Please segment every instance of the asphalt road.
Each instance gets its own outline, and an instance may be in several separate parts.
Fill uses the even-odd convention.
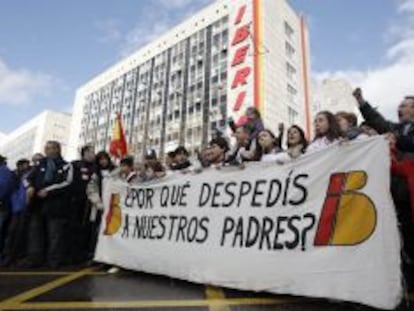
[[[264,293],[245,292],[195,284],[166,277],[126,271],[121,271],[116,274],[108,274],[103,268],[87,268],[61,271],[0,271],[0,310],[122,310],[159,311],[164,310],[230,311],[242,311],[246,310],[259,311],[291,311],[295,310],[316,311],[333,310],[337,311],[350,310],[375,310],[360,305],[322,300],[318,300],[287,296],[281,296]],[[410,297],[398,310],[414,310],[414,305],[409,307]],[[414,295],[411,295],[412,304],[414,304]]]

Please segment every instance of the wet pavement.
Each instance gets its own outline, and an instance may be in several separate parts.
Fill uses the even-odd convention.
[[[326,310],[344,311],[349,310],[374,310],[360,305],[330,302],[326,300],[317,300],[298,297],[284,296],[262,293],[245,292],[195,284],[184,281],[143,273],[124,271],[114,274],[107,274],[103,268],[87,268],[85,269],[73,269],[62,271],[14,271],[0,270],[0,310],[107,310],[139,310],[164,311],[168,310],[203,311],[263,311]],[[414,310],[414,306],[405,306],[398,310]],[[414,305],[414,295],[410,295],[411,299]]]

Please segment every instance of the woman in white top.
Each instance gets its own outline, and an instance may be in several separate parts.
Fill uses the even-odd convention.
[[[287,144],[288,150],[280,153],[274,158],[278,164],[283,164],[292,160],[298,158],[305,153],[308,143],[303,129],[296,125],[292,125],[287,132]]]
[[[306,153],[312,153],[323,149],[330,145],[335,143],[339,141],[340,136],[340,131],[339,126],[335,117],[331,112],[327,111],[322,111],[317,114],[314,121],[315,133],[315,137],[308,147]]]
[[[256,146],[254,160],[259,161],[269,162],[270,161],[274,161],[276,155],[282,151],[278,138],[273,134],[273,132],[267,129],[263,129],[265,130],[260,131],[256,139]]]

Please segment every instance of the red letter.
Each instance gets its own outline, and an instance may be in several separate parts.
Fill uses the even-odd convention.
[[[246,96],[246,91],[242,91],[244,92],[239,93],[234,106],[233,107],[233,111],[239,111],[243,103]]]
[[[247,55],[247,53],[249,49],[250,45],[246,45],[246,46],[239,48],[235,53],[232,64],[231,66],[234,67],[244,62]]]
[[[233,81],[232,85],[232,89],[234,89],[240,85],[244,85],[247,84],[247,79],[251,72],[251,68],[249,67],[244,67],[246,68],[239,69],[236,74]]]
[[[244,5],[244,6],[240,8],[237,14],[237,19],[236,17],[235,25],[238,25],[242,20],[244,16],[246,9],[246,5]]]
[[[250,33],[249,26],[248,24],[237,29],[234,35],[232,43],[232,46],[234,46],[242,42],[247,39]]]

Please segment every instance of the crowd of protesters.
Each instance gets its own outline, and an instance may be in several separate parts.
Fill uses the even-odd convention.
[[[403,269],[409,287],[413,288],[414,232],[414,97],[405,97],[398,108],[399,123],[389,122],[365,100],[361,90],[357,89],[353,94],[364,120],[359,126],[357,116],[350,112],[339,112],[335,114],[328,111],[319,112],[314,119],[314,136],[312,140],[308,140],[302,128],[294,124],[288,129],[284,143],[285,128],[280,124],[277,135],[264,127],[259,111],[254,108],[248,108],[242,122],[236,123],[229,119],[229,127],[233,133],[235,143],[231,144],[229,138],[217,131],[204,149],[198,150],[192,156],[183,145],[166,154],[164,160],[158,159],[155,150],[149,150],[140,164],[128,156],[120,160],[116,167],[107,151],[101,151],[95,155],[93,146],[82,147],[80,160],[69,163],[62,158],[59,143],[52,141],[47,143],[44,155],[35,154],[31,162],[24,159],[17,162],[16,171],[8,170],[6,158],[0,156],[0,251],[1,265],[29,268],[47,266],[54,268],[66,265],[74,265],[92,261],[104,208],[102,200],[103,181],[108,178],[121,179],[129,183],[137,184],[161,178],[173,171],[184,173],[199,173],[208,168],[220,169],[226,166],[238,166],[242,169],[249,161],[264,161],[282,165],[309,153],[317,152],[331,145],[353,140],[362,140],[372,136],[385,134],[390,142],[392,158],[392,176],[391,191],[396,208],[403,241]]]

